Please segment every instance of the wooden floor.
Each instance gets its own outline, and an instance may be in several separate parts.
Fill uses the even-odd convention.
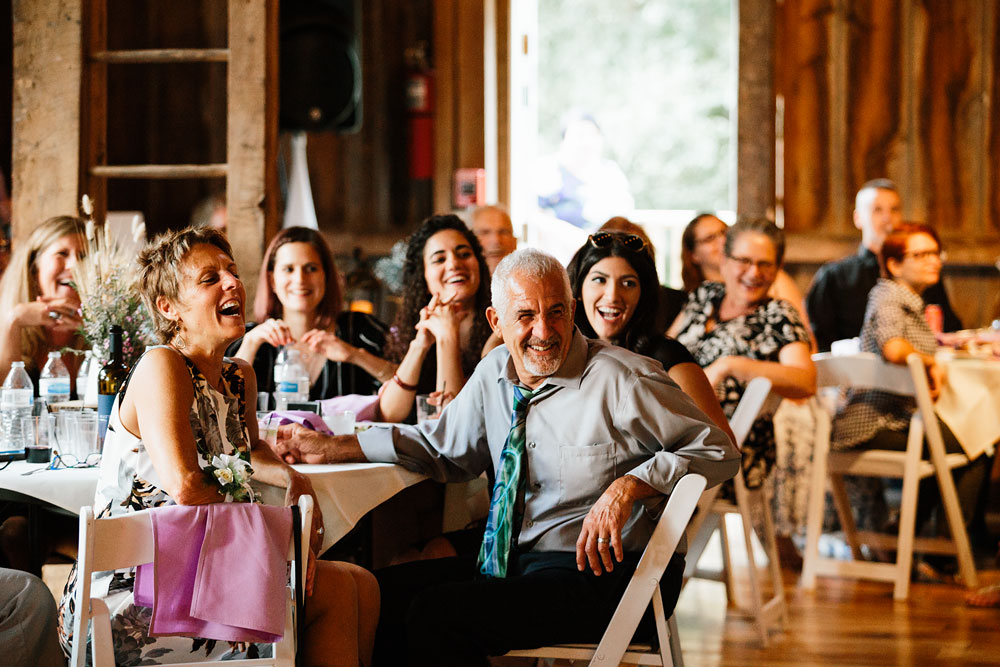
[[[789,623],[784,632],[772,632],[769,648],[761,647],[754,626],[735,609],[727,609],[723,584],[693,579],[683,591],[676,610],[685,663],[688,667],[746,665],[805,667],[811,665],[1000,665],[1000,608],[976,609],[964,605],[965,588],[955,585],[913,583],[908,602],[894,603],[890,584],[819,578],[815,592],[805,592],[798,587],[798,572],[785,571],[785,590],[789,605]],[[980,572],[981,584],[1000,583],[999,571]]]

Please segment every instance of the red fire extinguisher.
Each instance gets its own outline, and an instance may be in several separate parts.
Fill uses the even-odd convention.
[[[425,43],[421,42],[416,46],[406,50],[405,59],[407,64],[406,83],[406,110],[408,131],[409,177],[415,180],[430,180],[433,176],[433,124],[434,102],[433,72],[427,64]]]

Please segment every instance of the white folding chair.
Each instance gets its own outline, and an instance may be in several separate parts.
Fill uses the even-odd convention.
[[[599,644],[569,644],[511,651],[506,656],[518,657],[551,658],[569,660],[589,660],[590,665],[616,665],[623,663],[640,665],[683,666],[675,617],[666,617],[659,587],[659,583],[706,485],[706,480],[701,474],[688,473],[677,482],[614,614]],[[653,607],[659,647],[657,652],[652,645],[631,643],[638,624],[651,603]]]
[[[688,529],[689,548],[684,581],[692,577],[724,581],[728,602],[735,605],[735,585],[730,556],[730,548],[726,523],[726,514],[738,514],[741,518],[747,559],[751,598],[750,607],[742,611],[755,622],[762,645],[767,646],[769,642],[769,632],[772,627],[779,627],[787,622],[787,611],[771,507],[770,491],[766,485],[756,489],[747,489],[741,471],[734,478],[736,503],[719,499],[720,486],[705,492],[699,503],[699,510]],[[767,378],[757,377],[748,384],[730,422],[737,446],[741,448],[752,426],[763,410],[771,411],[771,403],[781,399],[770,394],[771,382]],[[761,541],[767,555],[773,591],[771,598],[765,599],[752,543],[753,525],[751,518],[752,509],[756,504],[762,515],[764,531]],[[716,528],[719,530],[722,549],[722,571],[717,573],[698,569],[698,562]]]
[[[73,630],[74,641],[70,663],[71,667],[83,667],[86,656],[88,622],[92,625],[92,661],[94,667],[115,667],[109,610],[103,599],[90,597],[91,575],[96,572],[115,570],[152,562],[154,558],[151,514],[155,509],[137,512],[115,517],[95,519],[91,506],[81,508],[76,601],[76,613]],[[312,497],[303,494],[299,500],[302,562],[295,561],[294,539],[289,549],[289,560],[294,562],[287,604],[285,628],[282,640],[273,645],[273,658],[226,661],[219,664],[246,666],[294,667],[296,646],[294,593],[296,579],[303,587],[308,558],[313,506]],[[180,663],[174,667],[192,667],[205,662]],[[283,571],[275,576],[285,576]]]
[[[838,357],[825,353],[814,355],[818,386],[878,390],[916,397],[917,408],[910,421],[906,451],[868,450],[830,452],[831,421],[824,412],[817,434],[807,521],[807,541],[801,582],[805,589],[814,589],[817,575],[857,578],[894,582],[894,599],[904,600],[908,597],[913,551],[957,555],[961,577],[969,587],[977,586],[977,577],[951,471],[970,462],[963,453],[946,454],[939,423],[934,410],[924,365],[918,354],[909,355],[906,366],[885,363],[871,352]],[[903,486],[898,535],[857,531],[843,481],[844,475],[902,478]],[[936,477],[952,539],[914,537],[919,481],[932,475]],[[818,546],[822,526],[826,484],[828,475],[835,508],[855,560],[845,561],[820,556]],[[859,544],[896,552],[896,563],[863,562]],[[923,458],[925,435],[930,456],[929,460]]]

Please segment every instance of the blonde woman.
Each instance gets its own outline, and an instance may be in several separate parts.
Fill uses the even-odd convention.
[[[78,217],[58,216],[47,220],[32,231],[26,240],[18,243],[7,269],[0,281],[0,371],[5,375],[13,361],[23,361],[37,388],[39,373],[50,351],[68,347],[83,348],[83,339],[76,333],[81,325],[79,296],[72,284],[72,271],[85,246],[84,223]],[[68,353],[63,359],[73,378],[78,364],[77,356]]]

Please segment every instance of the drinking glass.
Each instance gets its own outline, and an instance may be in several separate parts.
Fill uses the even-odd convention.
[[[355,431],[355,420],[356,416],[353,411],[336,411],[324,414],[324,419],[327,425],[335,435],[353,435]]]
[[[29,462],[48,462],[50,457],[52,438],[52,415],[45,414],[40,416],[27,416],[21,418],[21,427],[25,445],[26,457]]]
[[[435,405],[431,403],[429,394],[420,394],[416,396],[416,411],[418,423],[422,422],[429,419],[437,419],[440,415],[441,409],[439,405]]]

